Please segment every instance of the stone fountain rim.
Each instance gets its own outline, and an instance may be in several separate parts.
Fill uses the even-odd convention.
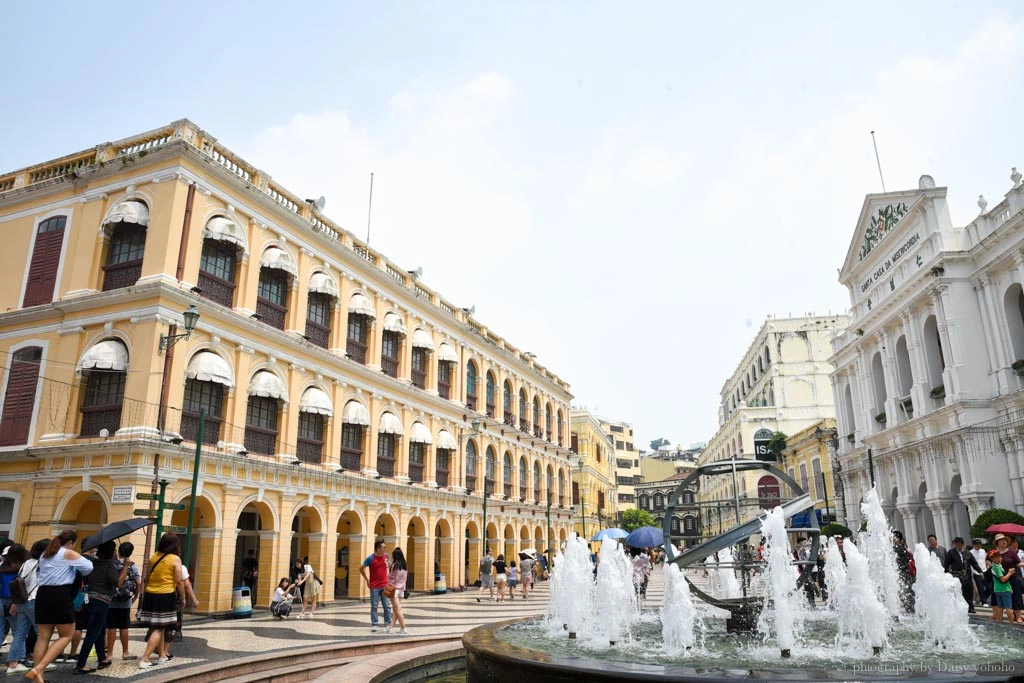
[[[1024,680],[1024,659],[1002,662],[1011,668],[1003,675],[986,675],[968,671],[959,675],[948,673],[897,673],[843,672],[825,669],[798,669],[788,672],[769,670],[745,669],[743,674],[731,674],[725,669],[709,669],[659,664],[627,663],[576,656],[562,656],[512,645],[498,638],[497,632],[514,625],[530,622],[540,622],[544,618],[526,617],[481,625],[465,633],[462,639],[471,680],[484,680],[496,682],[529,680],[533,683],[549,683],[567,681],[641,681],[651,683],[651,677],[670,683],[734,683],[743,680],[784,681],[895,681],[916,680],[953,683]]]

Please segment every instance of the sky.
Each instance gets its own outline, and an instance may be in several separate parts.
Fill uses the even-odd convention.
[[[638,448],[661,436],[683,445],[710,439],[717,427],[718,395],[766,317],[843,312],[850,300],[837,280],[865,194],[882,190],[869,132],[875,130],[887,190],[913,189],[924,172],[948,188],[953,224],[964,225],[976,216],[979,193],[995,205],[1010,188],[1010,166],[1023,166],[1024,6],[1014,2],[713,3],[653,2],[179,2],[13,3],[0,24],[0,171],[11,170],[188,118],[300,197],[326,196],[326,215],[365,239],[369,173],[375,173],[370,245],[407,270],[423,267],[423,282],[460,306],[476,306],[476,318],[570,383],[575,404],[635,426]]]

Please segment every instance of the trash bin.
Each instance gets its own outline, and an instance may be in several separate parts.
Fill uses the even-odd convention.
[[[249,587],[245,586],[233,588],[232,595],[232,618],[248,618],[252,616],[252,611],[251,592]]]
[[[447,593],[446,580],[445,574],[439,573],[435,575],[434,589],[433,592],[434,594]]]

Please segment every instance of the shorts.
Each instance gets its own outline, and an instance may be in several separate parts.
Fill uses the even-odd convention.
[[[131,625],[131,608],[115,608],[111,607],[108,612],[106,625],[107,629],[129,629]]]
[[[497,574],[496,580],[498,584],[503,584],[507,582],[507,575],[503,573],[498,573],[500,574]]]
[[[1012,599],[1012,592],[1002,592],[1000,593],[994,593],[995,605],[998,608],[1007,609],[1011,609]]]
[[[480,576],[481,588],[494,588],[494,578],[492,574],[482,574]]]
[[[516,588],[518,584],[518,580],[513,579],[508,582],[510,588]]]

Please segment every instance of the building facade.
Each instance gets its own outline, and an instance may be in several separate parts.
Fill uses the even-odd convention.
[[[74,526],[80,538],[109,522],[133,516],[138,499],[164,480],[169,503],[190,504],[194,455],[199,445],[193,551],[189,559],[202,611],[228,610],[246,552],[256,550],[260,567],[257,600],[267,599],[293,558],[307,557],[336,595],[367,596],[357,568],[379,536],[407,551],[414,590],[432,588],[436,565],[453,587],[473,582],[484,536],[505,551],[554,545],[569,532],[569,384],[416,278],[322,216],[315,205],[286,190],[187,120],[171,126],[0,176],[0,220],[6,244],[0,256],[0,359],[4,360],[0,404],[0,533],[27,543]],[[193,305],[200,315],[196,329],[168,349],[163,335],[183,334],[184,310]],[[167,513],[163,522],[187,527],[186,510]]]
[[[619,511],[635,508],[636,504],[634,487],[641,477],[639,452],[635,447],[633,426],[625,422],[615,422],[601,419],[602,428],[614,442],[614,458],[615,480],[617,491],[617,505]]]
[[[656,527],[663,528],[665,517],[668,513],[669,496],[677,490],[682,481],[686,479],[696,467],[696,462],[680,463],[676,473],[660,481],[645,481],[637,485],[637,507],[650,513],[654,519]],[[699,481],[693,486],[687,487],[681,494],[678,505],[674,508],[670,525],[670,532],[676,547],[690,547],[700,543],[702,534],[701,513],[698,503]]]
[[[835,414],[830,380],[832,340],[846,328],[849,319],[843,314],[794,318],[770,318],[762,325],[741,361],[721,390],[719,410],[719,429],[708,443],[700,459],[700,464],[735,459],[753,459],[753,436],[760,429],[791,435]],[[787,496],[783,483],[770,474],[748,472],[737,475],[735,482],[731,476],[705,477],[700,486],[700,500],[707,505],[708,515],[726,514],[725,520],[708,519],[709,523],[722,523],[726,529],[754,515],[765,502]],[[737,516],[736,502],[741,507]]]
[[[835,521],[839,518],[837,503],[836,490],[842,488],[835,485],[832,463],[838,443],[835,418],[826,418],[790,436],[782,453],[780,468],[798,483],[803,490],[809,494],[821,523]],[[838,505],[842,505],[842,501],[838,501]]]
[[[601,421],[589,411],[573,409],[571,413],[571,449],[575,455],[572,465],[572,503],[574,507],[574,528],[581,537],[588,539],[603,528],[615,527],[618,516],[618,507],[615,478],[615,441],[604,431]]]
[[[1024,265],[1024,190],[1019,172],[1011,170],[1011,188],[1002,201],[990,209],[984,197],[979,199],[980,214],[967,227],[953,227],[946,201],[947,190],[925,175],[914,190],[866,195],[839,279],[849,289],[852,319],[849,329],[835,340],[833,385],[837,404],[841,478],[845,488],[847,518],[858,524],[861,500],[873,481],[894,527],[904,532],[912,543],[934,532],[946,546],[955,535],[967,536],[971,521],[993,505],[1024,512],[1024,441],[1022,434],[1024,395]]]

